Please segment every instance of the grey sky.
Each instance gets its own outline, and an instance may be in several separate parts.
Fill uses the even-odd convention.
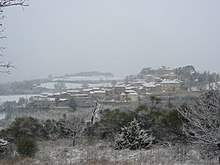
[[[74,73],[82,71],[90,71],[95,70],[112,72],[116,75],[124,75],[135,74],[140,71],[143,67],[149,66],[155,68],[163,65],[173,67],[184,66],[190,64],[194,65],[198,71],[210,70],[212,72],[220,72],[220,0],[61,0],[30,0],[30,6],[23,9],[20,7],[7,8],[4,12],[7,18],[3,21],[6,28],[7,39],[0,43],[7,47],[5,51],[5,59],[12,59],[18,68],[9,75],[0,75],[1,81],[19,80],[45,77],[50,73],[54,75],[62,75],[66,73]]]

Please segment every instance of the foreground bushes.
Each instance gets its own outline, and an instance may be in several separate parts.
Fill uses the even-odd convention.
[[[88,126],[85,130],[85,136],[92,138],[93,137],[100,139],[106,139],[110,140],[110,139],[114,140],[114,137],[120,132],[121,128],[128,124],[130,122],[134,119],[133,112],[130,111],[124,112],[117,109],[113,110],[106,109],[101,112],[101,120],[93,125],[88,125]]]
[[[83,125],[81,120],[77,118],[73,118],[71,121],[66,119],[61,119],[57,121],[56,120],[52,120],[40,121],[37,119],[30,117],[24,117],[20,118],[16,118],[14,122],[12,122],[11,126],[8,128],[0,132],[0,136],[8,141],[17,143],[16,142],[21,138],[19,137],[28,136],[34,137],[39,140],[47,139],[50,140],[55,140],[59,138],[70,137],[75,137],[81,130]]]
[[[29,136],[25,136],[21,138],[17,141],[16,146],[16,150],[20,155],[25,156],[34,156],[38,149],[38,147],[36,139],[33,138]]]
[[[186,141],[186,137],[183,133],[181,127],[182,129],[182,123],[184,120],[183,118],[175,108],[171,109],[158,109],[150,110],[145,106],[140,106],[134,111],[128,111],[112,110],[106,109],[101,112],[101,120],[97,123],[86,128],[86,135],[95,138],[102,139],[106,139],[114,141],[116,136],[120,133],[122,128],[126,126],[135,118],[139,122],[139,126],[142,130],[146,130],[150,129],[157,142],[165,141],[171,143],[175,143],[179,142],[183,143]]]
[[[83,126],[82,122],[83,121],[78,118],[72,118],[71,121],[66,119],[61,119],[57,121],[55,120],[51,120],[41,121],[37,119],[30,117],[24,117],[20,118],[16,118],[14,122],[12,122],[11,126],[5,130],[1,130],[0,135],[0,137],[10,142],[10,144],[14,144],[16,145],[16,150],[20,155],[25,156],[34,156],[38,149],[37,144],[37,140],[55,140],[59,138],[72,138],[75,143],[75,137],[79,136],[80,131],[82,131],[82,126]],[[10,156],[10,154],[15,149],[9,148],[7,146],[3,147],[0,147],[0,157],[3,157]]]
[[[17,140],[25,135],[33,136],[37,137],[41,137],[42,131],[42,124],[38,121],[40,120],[30,117],[24,117],[20,118],[16,118],[14,122],[11,123],[10,127],[6,129],[1,131],[0,136],[10,142],[16,142]]]

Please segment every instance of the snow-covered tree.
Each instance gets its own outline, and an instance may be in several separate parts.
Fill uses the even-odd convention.
[[[205,154],[207,154],[207,152],[212,155],[220,152],[220,91],[218,90],[211,90],[207,92],[203,94],[202,94],[197,103],[194,107],[190,108],[183,108],[178,110],[182,116],[188,121],[183,123],[183,130],[186,135],[193,140],[190,142],[196,143],[199,147],[200,150]]]
[[[5,157],[10,156],[10,155],[12,151],[12,149],[10,145],[9,146],[9,142],[3,139],[0,139],[0,158],[1,158]]]
[[[5,28],[2,23],[2,21],[5,17],[4,12],[3,14],[3,9],[8,7],[15,6],[28,6],[28,0],[0,0],[0,39],[4,39],[6,37],[3,34],[3,33],[5,29]],[[2,60],[2,56],[3,56],[2,52],[5,48],[4,46],[0,45],[0,73],[10,73],[9,68],[15,68],[15,67],[12,61],[6,62],[6,63]]]
[[[118,136],[115,141],[115,149],[129,149],[133,150],[140,149],[148,149],[153,146],[152,145],[155,139],[155,137],[147,130],[141,129],[139,122],[135,119],[131,122],[130,122],[128,126],[121,129],[121,133]]]

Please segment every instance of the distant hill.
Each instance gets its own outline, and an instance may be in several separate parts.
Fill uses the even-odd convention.
[[[114,77],[114,75],[110,72],[105,72],[93,71],[89,71],[87,72],[82,72],[71,74],[66,74],[62,76],[56,77],[57,78],[61,77],[65,77],[80,76],[87,76],[85,77],[98,76],[110,77]]]
[[[100,76],[113,77],[114,75],[112,73],[108,72],[103,72],[95,71],[91,71],[89,72],[81,72],[71,75],[74,76]]]
[[[116,81],[120,81],[124,79],[123,77],[114,77],[113,73],[108,72],[90,71],[88,72],[81,72],[73,74],[66,74],[62,76],[52,76],[51,73],[48,77],[48,78],[36,80],[26,80],[19,82],[15,82],[0,84],[0,95],[4,95],[21,94],[33,94],[33,93],[37,94],[41,93],[41,90],[36,90],[37,88],[35,87],[47,86],[52,87],[52,89],[57,82],[69,83],[68,85],[72,87],[73,86],[79,86],[80,84],[89,83],[110,83]],[[71,84],[70,83],[73,83],[73,85]]]

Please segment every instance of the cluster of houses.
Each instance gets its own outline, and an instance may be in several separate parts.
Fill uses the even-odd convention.
[[[146,75],[141,79],[136,79],[127,83],[123,82],[118,82],[115,86],[100,87],[86,88],[68,89],[62,92],[56,93],[42,93],[42,95],[34,97],[32,102],[32,106],[54,107],[68,106],[70,98],[74,98],[78,105],[85,106],[95,100],[114,102],[139,102],[141,98],[148,96],[152,94],[167,93],[175,93],[180,91],[180,81],[174,71],[169,69],[161,68],[157,70],[156,74],[152,75]]]

